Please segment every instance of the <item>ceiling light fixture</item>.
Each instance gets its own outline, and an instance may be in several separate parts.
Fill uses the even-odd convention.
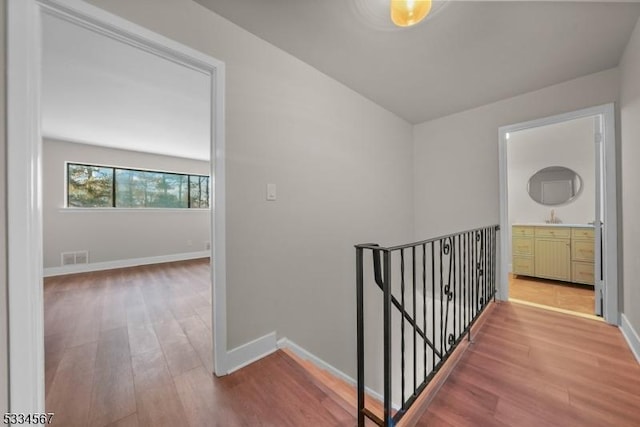
[[[391,18],[394,24],[400,27],[407,27],[420,23],[429,13],[432,6],[432,0],[391,0],[390,3]]]

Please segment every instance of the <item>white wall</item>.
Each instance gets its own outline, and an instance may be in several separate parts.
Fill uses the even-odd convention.
[[[556,217],[566,224],[585,224],[595,220],[595,166],[594,117],[588,117],[511,133],[507,145],[509,224],[518,223],[543,223],[550,218],[550,210],[554,209]],[[527,192],[527,185],[530,177],[538,171],[548,166],[564,166],[574,171],[581,177],[582,187],[579,194],[570,202],[553,207],[545,206],[534,201]],[[510,247],[507,252],[509,261],[511,258]]]
[[[209,162],[179,158],[45,139],[43,146],[43,186],[44,268],[61,267],[61,252],[88,250],[90,263],[162,256],[205,251],[205,242],[209,242],[210,210],[196,209],[65,209],[65,161],[73,162],[209,175]]]
[[[415,238],[420,239],[483,225],[498,224],[499,218],[498,127],[617,101],[619,91],[619,78],[618,69],[611,69],[498,102],[417,125],[414,130],[414,157],[415,179],[414,193],[415,207]]]
[[[6,296],[7,298],[7,269],[6,238],[7,234],[6,221],[6,137],[5,126],[6,122],[5,101],[5,56],[6,52],[5,45],[5,17],[6,0],[0,0],[0,71],[0,101],[0,146],[0,187],[0,227],[2,238],[0,241],[0,414],[4,414],[8,409],[8,362],[7,357],[8,353],[7,344],[7,316],[8,310]]]
[[[640,181],[640,170],[638,164],[640,156],[640,19],[627,46],[620,66],[621,72],[621,99],[620,104],[621,118],[622,198],[622,209],[623,279],[624,290],[623,297],[623,312],[636,331],[640,331],[640,194],[638,187]]]
[[[412,237],[412,127],[404,121],[297,59],[249,33],[190,0],[90,0],[94,4],[150,29],[226,62],[227,69],[227,239],[228,347],[233,348],[275,330],[348,374],[355,376],[355,243],[376,241],[385,244],[404,242]],[[270,203],[265,200],[266,183],[277,183],[278,200]]]

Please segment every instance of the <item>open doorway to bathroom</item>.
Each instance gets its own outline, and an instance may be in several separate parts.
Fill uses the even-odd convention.
[[[617,323],[617,280],[615,181],[615,137],[612,105],[606,105],[500,128],[501,222],[503,232],[501,243],[501,298],[585,316],[602,316],[610,323]]]
[[[595,314],[595,250],[594,227],[598,202],[596,198],[596,188],[601,179],[596,174],[595,125],[596,117],[590,116],[509,133],[507,154],[508,194],[508,208],[511,238],[510,299],[586,314]]]

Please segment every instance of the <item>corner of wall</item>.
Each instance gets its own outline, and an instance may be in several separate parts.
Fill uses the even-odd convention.
[[[263,358],[277,351],[278,347],[276,340],[276,332],[272,332],[228,351],[226,359],[226,374],[230,374]]]
[[[622,333],[637,361],[640,363],[640,336],[636,330],[633,327],[626,316],[623,313],[621,316],[621,324],[620,329]]]
[[[335,377],[340,379],[355,387],[357,383],[355,379],[340,370],[287,338],[282,338],[276,342],[278,349],[287,349],[291,351],[296,355],[302,359],[309,361],[319,368],[326,371]],[[370,396],[381,402],[385,400],[382,394],[368,387],[365,387],[366,393]],[[394,403],[394,408],[398,409],[400,406]]]

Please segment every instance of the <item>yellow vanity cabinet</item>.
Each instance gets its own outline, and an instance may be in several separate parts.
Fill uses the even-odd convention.
[[[513,253],[513,261],[512,266],[513,274],[521,274],[525,276],[534,276],[533,255],[533,227],[528,227],[514,226],[511,230],[511,249]]]
[[[534,225],[513,225],[512,230],[512,274],[537,277],[549,279],[593,285],[594,281],[594,229],[589,227],[554,226]]]
[[[572,274],[572,282],[585,284],[594,285],[595,269],[594,258],[595,260],[594,232],[594,228],[572,228],[571,262]]]
[[[535,276],[543,278],[565,281],[571,281],[571,234],[570,229],[561,227],[536,227],[534,231],[534,246],[535,244],[534,257],[535,261],[534,266]]]
[[[513,273],[522,275],[533,276],[534,274],[534,261],[533,256],[534,252],[533,227],[515,226],[512,229],[512,254],[513,252],[512,269]]]

